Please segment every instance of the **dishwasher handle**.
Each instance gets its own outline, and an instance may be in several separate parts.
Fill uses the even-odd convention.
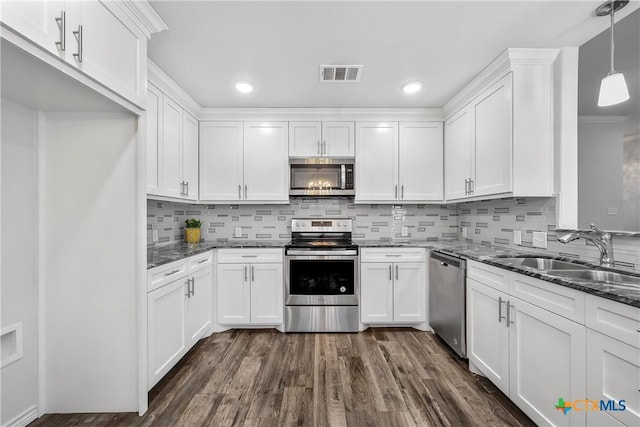
[[[431,252],[430,258],[434,260],[439,261],[442,266],[451,266],[463,269],[466,269],[466,264],[465,260],[447,255],[439,252]]]

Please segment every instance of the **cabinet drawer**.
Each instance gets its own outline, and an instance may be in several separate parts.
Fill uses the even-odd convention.
[[[586,295],[586,326],[591,329],[598,331],[606,335],[621,341],[636,348],[640,348],[640,309],[629,305],[623,304],[596,296],[592,295]]]
[[[475,280],[486,285],[505,292],[508,292],[508,277],[509,271],[507,270],[491,266],[470,260],[467,263],[467,277]]]
[[[426,261],[426,250],[423,248],[366,248],[361,250],[361,262],[415,262]]]
[[[279,248],[271,249],[263,249],[258,248],[254,249],[219,249],[218,252],[217,263],[267,263],[282,262],[283,258],[283,250]]]
[[[190,274],[203,268],[212,266],[213,262],[213,251],[208,251],[201,254],[195,255],[189,258],[188,259],[188,271]]]
[[[580,324],[584,324],[585,316],[585,294],[579,291],[517,273],[511,273],[509,283],[509,293],[514,296],[530,303],[576,322]]]
[[[148,279],[147,286],[147,292],[150,292],[163,286],[175,280],[187,275],[187,259],[181,260],[150,269],[147,274]]]

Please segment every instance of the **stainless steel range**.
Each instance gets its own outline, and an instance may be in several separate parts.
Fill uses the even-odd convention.
[[[352,220],[348,218],[330,218],[326,219],[292,219],[292,240],[285,248],[285,332],[357,332],[359,327],[359,263],[358,246],[351,241]]]

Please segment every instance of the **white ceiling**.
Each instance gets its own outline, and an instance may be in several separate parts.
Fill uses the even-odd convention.
[[[441,107],[506,47],[546,47],[586,22],[596,19],[593,11],[602,1],[450,1],[150,1],[153,7],[168,25],[169,30],[153,35],[149,45],[149,56],[158,65],[203,107]],[[360,83],[319,83],[319,64],[364,64]],[[423,91],[409,97],[401,92],[401,85],[410,80],[424,81]],[[250,80],[257,86],[251,95],[240,95],[233,89],[233,81]]]

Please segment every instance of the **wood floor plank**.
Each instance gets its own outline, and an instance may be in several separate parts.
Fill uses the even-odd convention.
[[[204,394],[200,393],[195,395],[181,416],[176,423],[176,427],[192,427],[205,425],[210,413],[215,411],[221,402],[223,397],[223,394]]]
[[[279,425],[287,427],[290,426],[300,426],[313,425],[313,414],[312,407],[313,393],[310,388],[302,387],[286,387],[284,393],[280,414]]]

